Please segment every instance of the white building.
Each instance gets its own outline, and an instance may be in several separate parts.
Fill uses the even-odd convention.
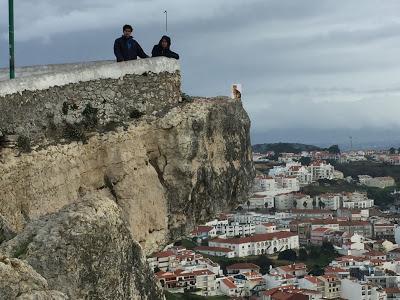
[[[293,202],[295,197],[295,193],[283,193],[285,194],[280,194],[275,196],[275,208],[278,210],[288,210],[292,208],[293,206]]]
[[[342,196],[341,194],[337,194],[327,193],[315,197],[316,203],[318,207],[329,210],[336,210],[340,208],[341,206]],[[320,203],[321,201],[321,205]]]
[[[394,235],[396,244],[400,244],[400,225],[396,224],[394,226]]]
[[[276,232],[276,224],[272,223],[260,223],[255,226],[256,234],[258,234],[271,233]]]
[[[219,247],[232,249],[235,253],[235,257],[243,257],[252,255],[269,254],[273,254],[284,250],[291,249],[299,249],[299,239],[298,235],[290,232],[284,231],[278,231],[278,232],[263,234],[257,234],[252,236],[239,238],[235,238],[223,239],[220,238],[214,239],[209,242],[209,246],[214,247]]]
[[[360,282],[356,280],[346,279],[341,279],[341,297],[350,300],[387,300],[386,292],[381,288],[372,285],[365,282]]]
[[[374,200],[372,199],[368,199],[367,194],[365,193],[355,192],[353,193],[345,193],[343,197],[343,202],[342,204],[343,208],[354,209],[361,209],[370,208],[374,206]]]
[[[334,177],[334,167],[328,163],[324,162],[326,161],[321,161],[317,160],[319,161],[313,161],[307,168],[311,174],[312,176],[312,181],[317,181],[321,179],[327,179],[332,180]]]
[[[261,209],[268,208],[273,208],[274,206],[274,198],[273,196],[269,196],[261,193],[255,193],[254,195],[249,198],[250,206],[251,209],[255,209],[257,208]]]
[[[381,188],[381,189],[395,185],[395,181],[394,178],[386,176],[387,177],[373,177],[366,175],[360,175],[359,178],[360,183],[367,186]]]
[[[277,183],[273,177],[264,175],[257,175],[254,180],[253,189],[256,191],[273,191],[278,189]]]

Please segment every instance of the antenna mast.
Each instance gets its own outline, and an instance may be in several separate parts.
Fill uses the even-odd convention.
[[[165,30],[167,34],[168,31],[168,14],[167,10],[164,11],[165,17]]]

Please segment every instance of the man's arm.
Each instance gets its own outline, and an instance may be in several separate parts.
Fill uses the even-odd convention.
[[[114,48],[114,53],[116,57],[117,61],[117,62],[121,62],[125,60],[124,59],[121,51],[120,46],[118,42],[118,38],[116,41],[115,39]]]
[[[136,40],[137,54],[140,58],[147,58],[149,57],[143,50],[138,42]]]
[[[179,55],[176,53],[170,50],[169,50],[167,54],[167,57],[177,59],[177,60],[179,59]]]

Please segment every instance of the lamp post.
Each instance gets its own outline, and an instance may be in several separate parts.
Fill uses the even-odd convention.
[[[168,14],[167,10],[164,11],[165,15],[165,20],[166,34],[168,31]]]
[[[15,77],[15,67],[14,46],[14,9],[13,0],[8,0],[9,6],[9,73],[10,79],[14,79]]]

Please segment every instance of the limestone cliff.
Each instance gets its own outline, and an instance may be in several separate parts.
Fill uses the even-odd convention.
[[[53,290],[58,290],[64,293],[71,299],[162,299],[162,293],[153,280],[151,272],[141,252],[141,247],[133,240],[125,223],[121,216],[119,206],[105,192],[95,192],[86,196],[80,201],[65,207],[59,212],[45,216],[31,223],[15,238],[0,246],[0,252],[12,257],[23,259],[47,280],[47,284],[41,276],[33,277],[32,282],[43,288],[48,286]],[[25,277],[19,271],[20,277]],[[11,266],[15,265],[12,259]]]
[[[168,240],[188,230],[197,222],[209,218],[217,212],[235,205],[246,195],[253,171],[250,157],[249,120],[240,103],[230,102],[225,99],[202,100],[196,99],[191,103],[183,104],[173,109],[163,116],[150,116],[129,125],[128,129],[102,134],[94,134],[87,143],[73,142],[67,145],[59,145],[15,157],[15,150],[3,150],[0,172],[0,212],[17,232],[24,228],[26,223],[47,213],[56,212],[65,205],[77,201],[81,192],[86,190],[110,189],[124,213],[134,237],[143,245],[147,252],[155,251]]]
[[[0,240],[0,253],[11,257],[25,259],[45,281],[41,293],[56,290],[74,299],[162,299],[143,260],[141,247],[146,254],[160,249],[163,245],[191,230],[195,224],[208,219],[218,212],[235,206],[246,198],[254,173],[249,135],[250,121],[240,102],[221,97],[211,99],[195,98],[181,100],[179,88],[179,69],[175,63],[164,58],[152,61],[121,64],[107,64],[99,66],[114,74],[109,81],[104,74],[97,79],[98,69],[75,71],[84,74],[65,87],[51,86],[53,76],[60,85],[60,75],[47,75],[23,91],[18,84],[6,84],[0,96],[0,105],[13,106],[12,117],[0,118]],[[2,147],[11,136],[17,136],[19,141],[30,142],[29,147]],[[64,130],[72,127],[77,136],[63,135]],[[45,253],[49,249],[55,249],[47,258]],[[30,113],[31,121],[22,116]],[[101,92],[90,94],[97,87]],[[113,126],[108,126],[111,119]]]

